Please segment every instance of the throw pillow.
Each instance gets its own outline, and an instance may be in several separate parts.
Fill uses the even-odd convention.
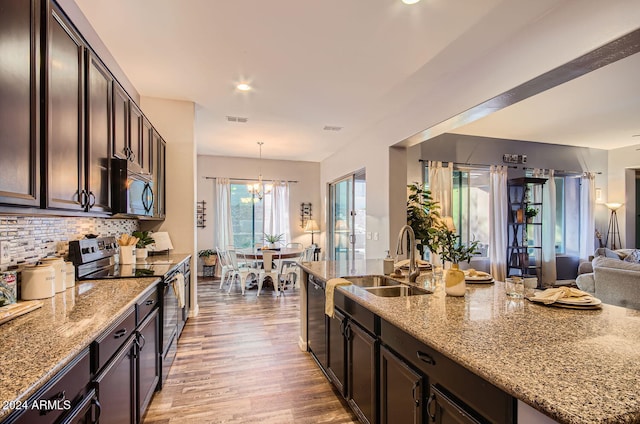
[[[640,263],[640,250],[634,250],[624,258],[623,261],[627,262],[636,263]]]

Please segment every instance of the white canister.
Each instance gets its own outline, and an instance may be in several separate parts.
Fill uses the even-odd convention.
[[[65,284],[66,288],[74,287],[75,285],[75,268],[72,262],[65,262]]]
[[[49,258],[44,258],[40,260],[43,264],[47,264],[53,266],[55,271],[55,292],[58,293],[62,292],[66,290],[66,284],[65,280],[66,276],[65,264],[63,259],[58,257],[51,257]]]
[[[21,273],[22,274],[21,289],[21,300],[31,300],[49,298],[53,297],[55,293],[56,272],[53,266],[44,264],[40,265],[27,266]]]
[[[120,246],[120,264],[129,265],[136,263],[136,251],[134,245],[130,245],[128,246]]]

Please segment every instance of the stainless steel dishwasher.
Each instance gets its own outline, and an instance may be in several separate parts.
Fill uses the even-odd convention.
[[[312,354],[324,370],[327,366],[326,316],[325,314],[325,297],[324,282],[316,277],[309,275],[308,279],[307,302],[307,310],[308,318],[307,323],[308,349]]]

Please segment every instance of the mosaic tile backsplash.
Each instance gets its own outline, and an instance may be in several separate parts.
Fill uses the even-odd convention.
[[[11,264],[0,266],[0,270],[5,270],[9,267],[26,263],[34,262],[38,259],[56,253],[68,253],[68,241],[80,239],[86,234],[96,234],[100,236],[118,236],[123,233],[129,233],[139,229],[138,221],[134,219],[120,219],[61,217],[0,216],[0,241],[8,241],[11,260]]]

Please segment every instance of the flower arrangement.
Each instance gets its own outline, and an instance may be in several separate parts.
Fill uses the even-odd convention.
[[[448,261],[454,264],[464,261],[469,262],[472,257],[478,253],[477,247],[479,242],[475,240],[466,245],[459,242],[460,236],[453,230],[443,225],[438,227],[435,233],[434,242],[436,246],[435,252],[440,256],[443,262]]]

